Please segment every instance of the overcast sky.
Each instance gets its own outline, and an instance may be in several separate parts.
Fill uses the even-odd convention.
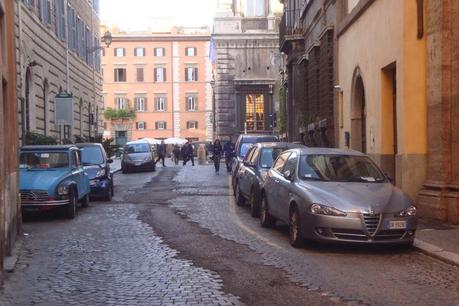
[[[113,25],[117,25],[121,28],[127,30],[145,30],[158,28],[167,28],[168,25],[176,25],[193,26],[208,25],[211,27],[212,21],[216,8],[217,0],[100,0],[102,24]]]

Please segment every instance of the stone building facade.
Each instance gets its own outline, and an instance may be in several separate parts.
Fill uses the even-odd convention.
[[[3,257],[9,255],[20,229],[21,216],[20,209],[20,202],[18,188],[18,131],[16,102],[16,85],[14,19],[14,0],[0,0],[0,76],[1,80],[0,91],[0,203],[0,266],[2,268],[0,272],[0,281],[3,268]]]
[[[419,212],[423,216],[446,222],[459,224],[459,0],[426,0],[427,73],[427,178],[422,189],[418,195],[417,202]]]
[[[337,77],[335,65],[336,61],[337,41],[336,37],[337,9],[342,1],[324,0],[315,1],[297,0],[280,0],[284,5],[284,12],[280,26],[280,50],[285,53],[286,57],[285,89],[287,118],[287,133],[289,141],[300,141],[309,146],[332,147],[337,146],[337,96],[334,92],[335,81]]]
[[[104,75],[103,95],[108,110],[132,112],[135,116],[123,118],[111,117],[105,118],[106,136],[113,137],[118,145],[122,145],[127,141],[148,138],[164,139],[174,137],[189,139],[195,141],[212,141],[213,137],[212,118],[212,106],[211,67],[209,59],[209,50],[210,34],[208,28],[181,28],[171,28],[169,33],[163,32],[159,33],[143,32],[136,33],[120,32],[113,31],[113,40],[110,50],[106,50],[102,60]]]
[[[278,34],[278,26],[281,12],[279,3],[275,0],[246,0],[242,1],[224,0],[218,0],[218,6],[212,36],[212,42],[215,54],[213,61],[215,69],[214,74],[214,86],[215,106],[214,123],[217,137],[234,137],[242,133],[272,133],[275,126],[273,116],[278,109],[280,78],[278,61],[279,57]]]
[[[103,108],[102,91],[102,80],[100,70],[100,34],[99,7],[98,0],[22,0],[16,2],[16,24],[18,88],[18,98],[19,118],[21,139],[29,132],[35,132],[60,139],[75,140],[75,136],[88,139],[103,132],[102,119]],[[63,92],[72,93],[74,101],[74,116],[73,125],[67,126],[60,126],[55,123],[54,97]]]

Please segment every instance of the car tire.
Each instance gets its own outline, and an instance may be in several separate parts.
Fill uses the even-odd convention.
[[[112,198],[114,195],[114,185],[113,180],[112,178],[110,185],[110,191]]]
[[[295,205],[291,210],[289,216],[289,240],[291,245],[295,248],[299,248],[303,246],[304,242],[303,238],[301,234],[300,225],[300,216],[298,208]]]
[[[275,223],[275,218],[269,213],[269,209],[267,199],[268,198],[264,195],[262,199],[260,213],[260,223],[262,227],[269,228],[274,227]]]
[[[104,201],[108,201],[108,202],[112,200],[113,192],[113,188],[114,187],[110,186],[105,193],[104,197]]]
[[[90,200],[89,195],[89,193],[83,197],[81,201],[82,206],[83,208],[87,208],[89,205]]]
[[[254,189],[253,187],[250,196],[250,212],[252,217],[257,218],[260,216],[260,205],[257,194],[255,187]]]
[[[236,198],[236,202],[237,206],[244,206],[245,204],[245,199],[242,195],[239,188],[239,184],[237,182],[236,187],[236,194],[235,192]]]
[[[65,209],[65,215],[67,219],[74,219],[76,216],[77,203],[77,199],[75,194],[73,191],[70,196],[70,202]]]

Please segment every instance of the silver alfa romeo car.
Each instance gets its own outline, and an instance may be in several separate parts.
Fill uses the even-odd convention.
[[[410,197],[392,184],[387,177],[367,155],[354,151],[323,148],[288,149],[279,156],[269,171],[262,190],[261,225],[265,227],[273,226],[277,219],[289,224],[290,244],[295,247],[301,246],[305,239],[320,241],[377,244],[387,243],[394,244],[413,244],[416,227],[416,209]]]

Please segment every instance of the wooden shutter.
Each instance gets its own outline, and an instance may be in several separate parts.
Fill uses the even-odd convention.
[[[164,122],[164,130],[167,130],[167,122]]]
[[[137,56],[137,48],[134,48],[134,56]]]
[[[196,68],[198,67],[194,68],[195,80],[196,81],[198,81],[198,68]]]
[[[143,82],[144,80],[144,69],[142,68],[137,68],[137,81],[139,82]]]
[[[167,81],[167,77],[166,68],[163,68],[163,81],[166,82]]]
[[[185,68],[185,81],[189,81],[188,74],[188,68]]]
[[[196,97],[198,96],[194,97],[195,105],[195,109],[193,110],[197,111],[198,109],[198,97]]]
[[[157,68],[154,68],[154,81],[157,82]]]
[[[123,48],[123,56],[126,56],[126,50],[127,49]]]
[[[195,121],[195,128],[198,129],[198,121]]]
[[[144,97],[144,111],[147,111],[148,110],[147,101],[147,97]]]
[[[194,55],[197,56],[197,48],[194,48]]]
[[[117,74],[117,70],[115,67],[114,72],[114,81],[117,82],[118,80]]]
[[[163,97],[164,105],[164,111],[167,111],[167,97]]]
[[[155,122],[155,129],[158,130],[158,122]]]
[[[139,124],[140,123],[136,122],[136,127],[137,131],[139,128]]]
[[[114,50],[114,56],[117,56],[117,48],[112,49]]]
[[[144,130],[147,130],[147,122],[143,122],[144,126]]]
[[[166,49],[164,48],[162,48],[162,55],[165,56],[166,56]]]

